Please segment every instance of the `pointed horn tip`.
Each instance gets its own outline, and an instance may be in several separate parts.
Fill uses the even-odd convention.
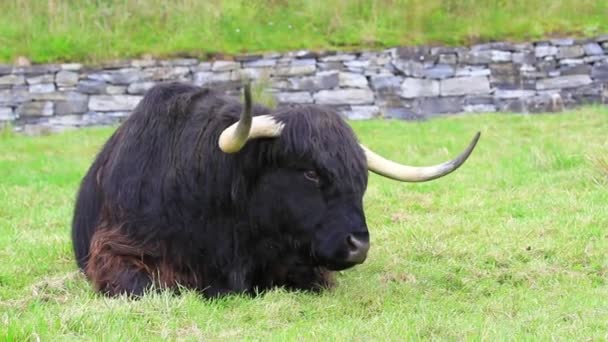
[[[473,138],[465,150],[457,157],[451,162],[454,166],[454,167],[453,171],[460,167],[469,157],[472,153],[476,146],[479,140],[481,135],[481,131],[478,131]]]

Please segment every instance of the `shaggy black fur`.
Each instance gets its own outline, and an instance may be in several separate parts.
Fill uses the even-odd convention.
[[[82,181],[76,204],[72,235],[77,262],[98,290],[109,295],[124,293],[139,295],[152,285],[173,288],[179,285],[200,290],[206,297],[234,292],[251,294],[277,285],[295,289],[317,290],[331,285],[331,270],[344,269],[355,265],[344,260],[348,250],[345,239],[350,233],[367,242],[368,234],[362,207],[362,199],[367,183],[367,170],[365,157],[352,130],[335,111],[317,106],[304,106],[273,110],[255,105],[253,115],[270,114],[286,125],[280,137],[251,140],[236,154],[225,154],[218,148],[218,137],[224,129],[238,120],[243,107],[238,100],[222,96],[215,91],[177,83],[159,85],[149,90],[132,114],[117,130],[105,145]]]

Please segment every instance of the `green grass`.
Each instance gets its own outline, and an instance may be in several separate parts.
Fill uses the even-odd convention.
[[[608,109],[591,107],[559,115],[512,115],[498,114],[455,116],[417,123],[381,120],[352,123],[362,142],[390,158],[414,164],[428,164],[442,161],[461,151],[477,129],[482,131],[481,141],[469,161],[455,173],[434,182],[415,184],[398,183],[372,174],[364,203],[373,245],[367,263],[339,274],[337,288],[318,295],[274,290],[256,299],[234,296],[211,302],[191,293],[176,297],[166,293],[146,296],[143,300],[109,299],[95,295],[86,281],[75,270],[69,235],[74,193],[94,154],[114,129],[88,129],[41,137],[24,137],[5,132],[0,137],[0,335],[15,340],[160,340],[223,340],[227,339],[320,340],[401,340],[405,339],[498,340],[605,340],[608,336],[608,142]]]
[[[588,36],[608,32],[608,2],[604,0],[388,0],[188,0],[116,0],[94,1],[64,0],[2,0],[0,6],[0,61],[12,61],[18,56],[24,55],[36,62],[85,61],[92,62],[151,54],[157,56],[191,56],[204,57],[209,53],[237,53],[275,50],[364,48],[436,43],[452,45],[491,40],[526,40],[557,35]]]

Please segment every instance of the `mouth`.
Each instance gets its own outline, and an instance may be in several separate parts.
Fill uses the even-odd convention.
[[[328,262],[322,263],[323,266],[329,270],[334,271],[340,271],[348,269],[349,269],[361,263],[342,261],[344,262],[337,262],[333,261],[335,262]]]

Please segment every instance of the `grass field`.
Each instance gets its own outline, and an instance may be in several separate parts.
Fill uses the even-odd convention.
[[[208,53],[234,53],[278,50],[303,49],[362,48],[436,43],[457,44],[493,40],[523,40],[560,35],[589,36],[608,32],[608,2],[604,0],[388,0],[189,0],[115,0],[93,1],[61,0],[2,0],[0,4],[0,61],[12,61],[18,56],[24,55],[36,62],[69,61],[97,61],[151,54],[157,56],[193,56],[204,57]]]
[[[483,131],[481,141],[469,161],[454,174],[433,182],[417,184],[398,183],[372,175],[364,202],[373,245],[367,263],[338,275],[338,288],[318,295],[275,290],[255,299],[235,296],[213,301],[204,300],[191,292],[177,297],[166,293],[150,295],[141,300],[109,299],[96,295],[75,268],[68,234],[76,186],[100,146],[113,130],[109,128],[89,129],[41,137],[25,137],[6,132],[0,136],[0,334],[10,340],[223,340],[227,339],[334,340],[472,339],[477,340],[606,340],[608,336],[608,109],[591,107],[559,115],[517,115],[491,114],[447,117],[424,122],[369,121],[352,123],[363,142],[386,156],[413,164],[429,164],[445,160],[461,150],[477,130]]]

